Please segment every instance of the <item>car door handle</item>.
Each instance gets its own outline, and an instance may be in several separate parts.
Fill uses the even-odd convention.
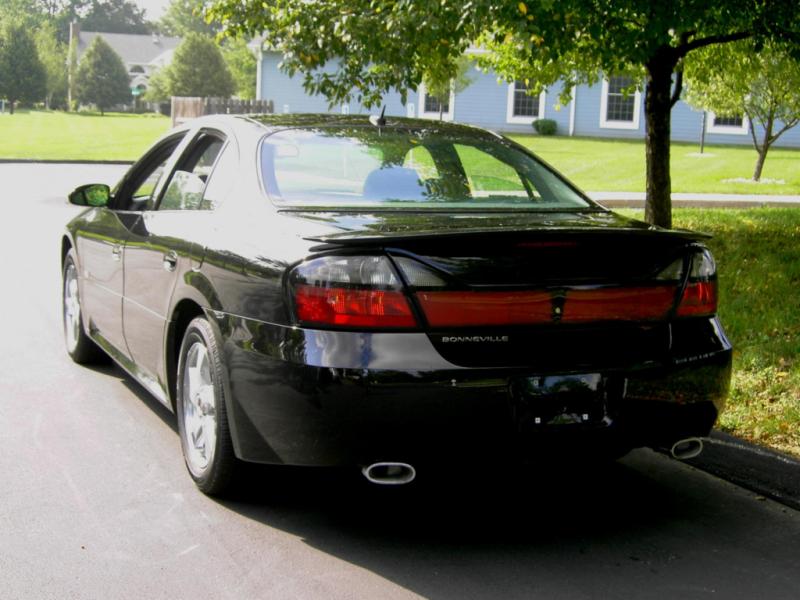
[[[165,270],[170,271],[174,271],[176,267],[178,258],[176,253],[173,251],[171,251],[163,256],[163,266]]]
[[[121,260],[122,252],[122,247],[119,245],[114,245],[111,252],[112,252],[112,259],[115,261],[119,261]]]

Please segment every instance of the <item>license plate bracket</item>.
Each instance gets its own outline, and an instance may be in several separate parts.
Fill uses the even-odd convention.
[[[595,426],[605,421],[607,415],[605,378],[599,373],[537,376],[519,378],[512,382],[511,391],[514,418],[519,430],[572,426]]]

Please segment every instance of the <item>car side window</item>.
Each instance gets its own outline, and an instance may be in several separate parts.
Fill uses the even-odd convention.
[[[207,181],[200,208],[206,210],[212,210],[218,208],[230,194],[240,177],[239,164],[239,155],[236,145],[231,142],[224,146],[217,160],[212,173]]]
[[[155,202],[154,196],[165,173],[167,165],[185,133],[181,133],[166,140],[149,151],[136,167],[122,182],[114,194],[114,208],[118,210],[136,211],[151,210]]]
[[[132,194],[132,204],[139,206],[145,205],[152,209],[153,198],[153,194],[158,184],[164,173],[169,157],[168,156],[151,172],[147,175],[145,179]]]
[[[202,202],[206,184],[216,161],[224,144],[224,140],[215,135],[207,134],[202,134],[178,164],[161,199],[158,210],[199,210],[207,208]]]

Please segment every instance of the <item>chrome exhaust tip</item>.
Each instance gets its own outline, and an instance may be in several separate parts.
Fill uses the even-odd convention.
[[[416,471],[412,465],[400,462],[378,462],[367,466],[362,469],[362,473],[367,480],[374,484],[381,485],[402,485],[410,483],[416,478]]]
[[[704,446],[703,442],[700,438],[693,437],[676,441],[670,449],[670,454],[672,458],[679,460],[686,460],[694,458],[698,456],[702,453]]]

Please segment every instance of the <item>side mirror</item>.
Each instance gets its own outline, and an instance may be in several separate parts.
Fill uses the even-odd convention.
[[[70,203],[76,205],[81,206],[102,207],[107,206],[111,196],[110,187],[105,184],[90,184],[77,187],[68,197]]]

